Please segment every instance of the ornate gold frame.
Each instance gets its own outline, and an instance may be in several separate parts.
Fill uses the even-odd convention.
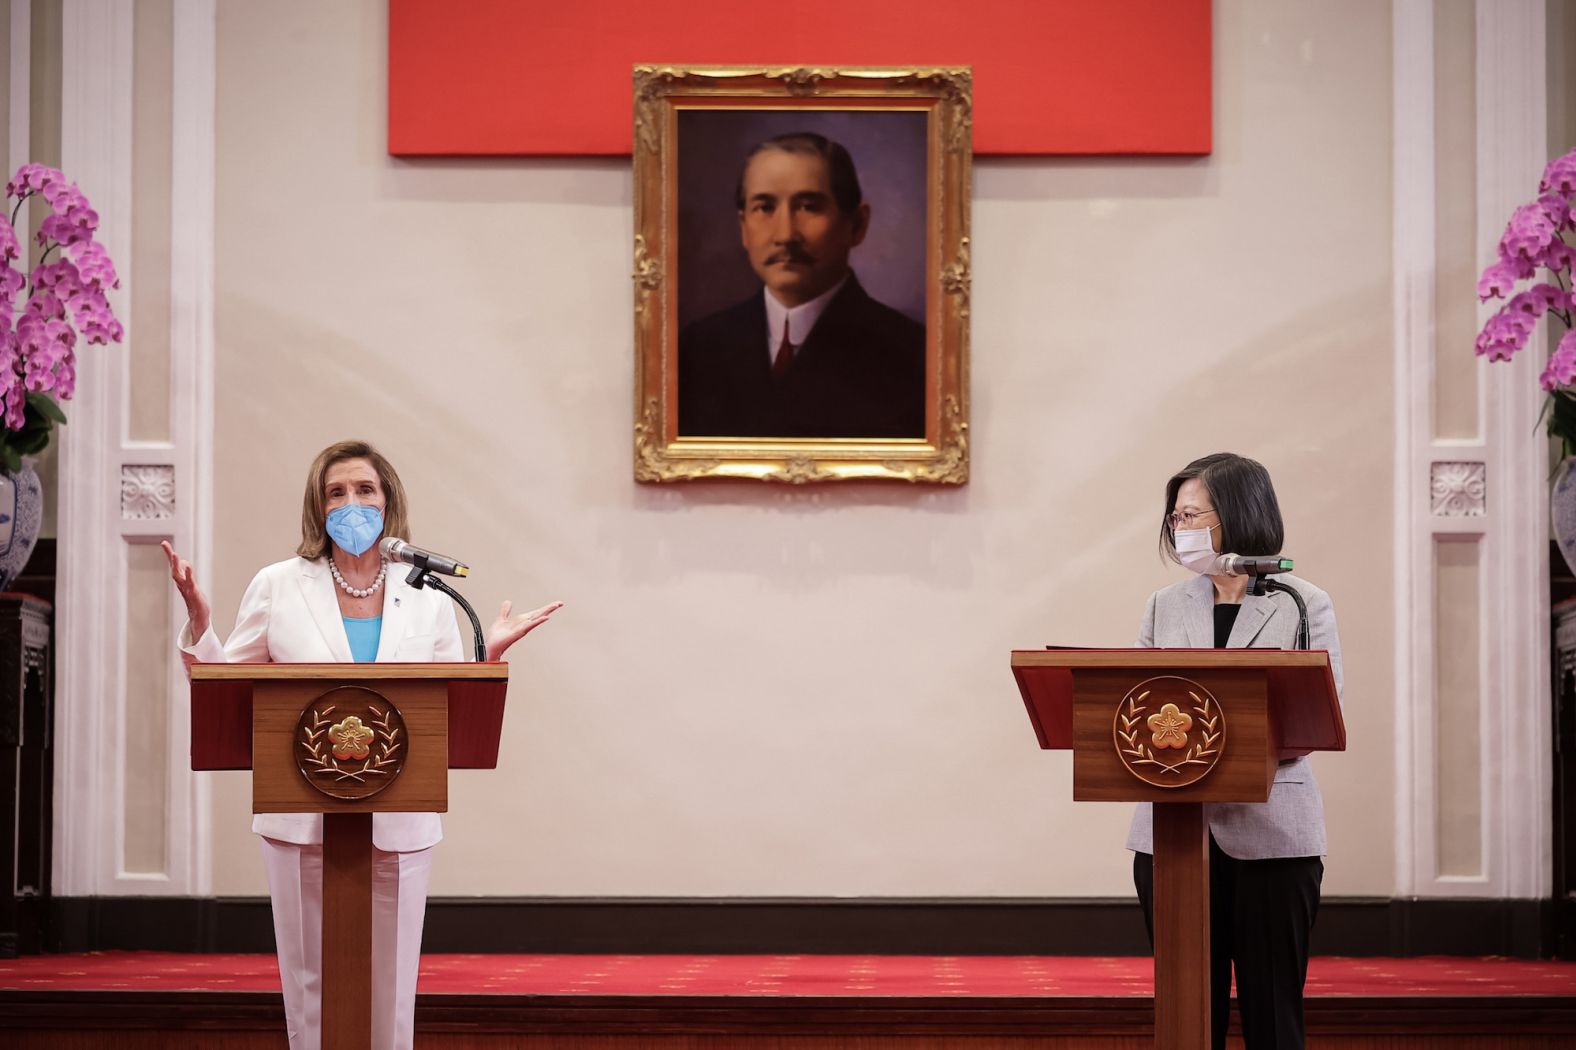
[[[756,68],[637,66],[634,70],[634,174],[635,196],[634,280],[636,357],[634,469],[637,482],[663,482],[731,478],[794,483],[871,479],[962,485],[968,479],[971,138],[971,71],[967,68]],[[682,107],[781,108],[798,104],[826,109],[828,103],[857,109],[914,108],[916,103],[928,109],[927,410],[925,439],[826,439],[732,438],[721,440],[677,437],[677,310],[668,276],[676,272],[676,110]]]

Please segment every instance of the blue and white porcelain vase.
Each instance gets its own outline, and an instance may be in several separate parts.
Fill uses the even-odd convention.
[[[1552,534],[1558,544],[1567,566],[1576,574],[1576,455],[1564,459],[1557,470],[1551,490],[1550,498]]]
[[[36,544],[42,521],[43,501],[40,481],[31,463],[24,460],[21,470],[14,473],[0,470],[0,590],[8,590],[27,563]]]

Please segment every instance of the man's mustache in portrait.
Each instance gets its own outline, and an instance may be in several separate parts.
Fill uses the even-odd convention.
[[[812,265],[817,261],[813,256],[799,248],[789,247],[773,253],[766,259],[766,264],[790,263]]]

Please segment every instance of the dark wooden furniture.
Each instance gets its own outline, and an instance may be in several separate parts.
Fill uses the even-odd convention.
[[[1552,894],[1546,938],[1556,957],[1576,960],[1576,595],[1553,605],[1552,766]],[[1565,572],[1563,558],[1556,556],[1554,562]]]
[[[43,952],[50,899],[53,775],[52,608],[48,602],[25,594],[0,593],[0,958]]]

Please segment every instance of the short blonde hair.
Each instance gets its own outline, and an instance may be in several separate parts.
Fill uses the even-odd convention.
[[[311,560],[323,558],[328,553],[331,542],[326,533],[326,476],[329,469],[337,463],[353,459],[365,459],[372,465],[379,478],[385,499],[383,536],[410,540],[406,496],[398,475],[387,459],[368,443],[361,441],[343,441],[327,447],[316,456],[309,470],[303,501],[301,545],[296,549],[299,556]]]

